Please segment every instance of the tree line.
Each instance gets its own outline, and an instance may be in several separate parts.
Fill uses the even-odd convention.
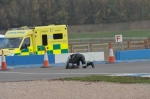
[[[0,29],[4,29],[23,26],[36,26],[41,25],[58,24],[79,25],[89,24],[110,23],[123,22],[127,22],[141,20],[149,20],[150,18],[150,0],[0,0]]]

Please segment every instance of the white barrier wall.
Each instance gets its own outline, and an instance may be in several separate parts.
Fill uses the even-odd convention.
[[[104,52],[86,52],[84,53],[80,53],[83,54],[85,57],[86,61],[104,61]],[[57,54],[54,56],[55,60],[54,58],[55,62],[56,63],[65,63],[66,62],[69,55],[74,54],[72,53],[68,53],[64,54]],[[1,62],[1,55],[0,57],[0,64]],[[0,65],[1,67],[1,63]],[[6,61],[7,61],[7,60],[6,59]]]
[[[104,61],[104,52],[86,52],[84,53],[80,53],[83,54],[85,57],[86,61]],[[64,54],[59,54],[57,55],[56,53],[55,58],[55,63],[62,63],[66,62],[67,59],[69,55],[74,54],[72,53],[68,53]]]

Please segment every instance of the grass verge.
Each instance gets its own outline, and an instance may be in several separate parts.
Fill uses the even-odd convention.
[[[150,37],[150,30],[128,30],[126,31],[122,31],[110,32],[106,32],[92,33],[69,33],[68,35],[69,39],[86,38],[95,38],[110,37],[114,37],[115,35],[122,34],[123,37]]]
[[[73,81],[79,81],[94,82],[99,82],[103,81],[107,82],[122,83],[131,83],[129,84],[136,83],[150,83],[150,78],[146,77],[138,77],[124,76],[109,76],[95,75],[91,75],[91,76],[77,77],[73,77],[65,78],[62,80]]]

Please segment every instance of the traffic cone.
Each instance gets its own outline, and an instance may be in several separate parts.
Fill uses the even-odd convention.
[[[1,64],[1,70],[7,70],[8,69],[7,66],[5,57],[3,49],[2,51]]]
[[[42,67],[40,68],[49,68],[50,66],[48,59],[48,57],[46,49],[44,51],[44,62]]]
[[[115,62],[115,60],[112,47],[112,43],[110,43],[110,48],[109,59],[109,63],[111,63]]]

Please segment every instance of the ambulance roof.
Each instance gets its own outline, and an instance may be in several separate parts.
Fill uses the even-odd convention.
[[[56,26],[56,28],[60,27],[58,28],[63,27],[67,27],[67,25],[49,25],[47,26],[38,26],[34,27],[35,29],[48,28],[55,28]]]
[[[52,28],[57,27],[55,28],[60,27],[58,28],[63,27],[67,27],[67,25],[50,25],[46,26],[42,26],[30,27],[24,26],[20,28],[12,28],[8,29],[8,30],[5,35],[6,38],[15,38],[19,37],[17,38],[22,37],[33,34],[33,30],[35,29],[39,29],[44,28],[42,29],[47,28]]]
[[[33,30],[31,29],[24,30],[26,29],[19,30],[13,29],[15,30],[11,29],[13,30],[8,30],[5,35],[6,38],[16,38],[23,37],[28,35],[33,34]]]

